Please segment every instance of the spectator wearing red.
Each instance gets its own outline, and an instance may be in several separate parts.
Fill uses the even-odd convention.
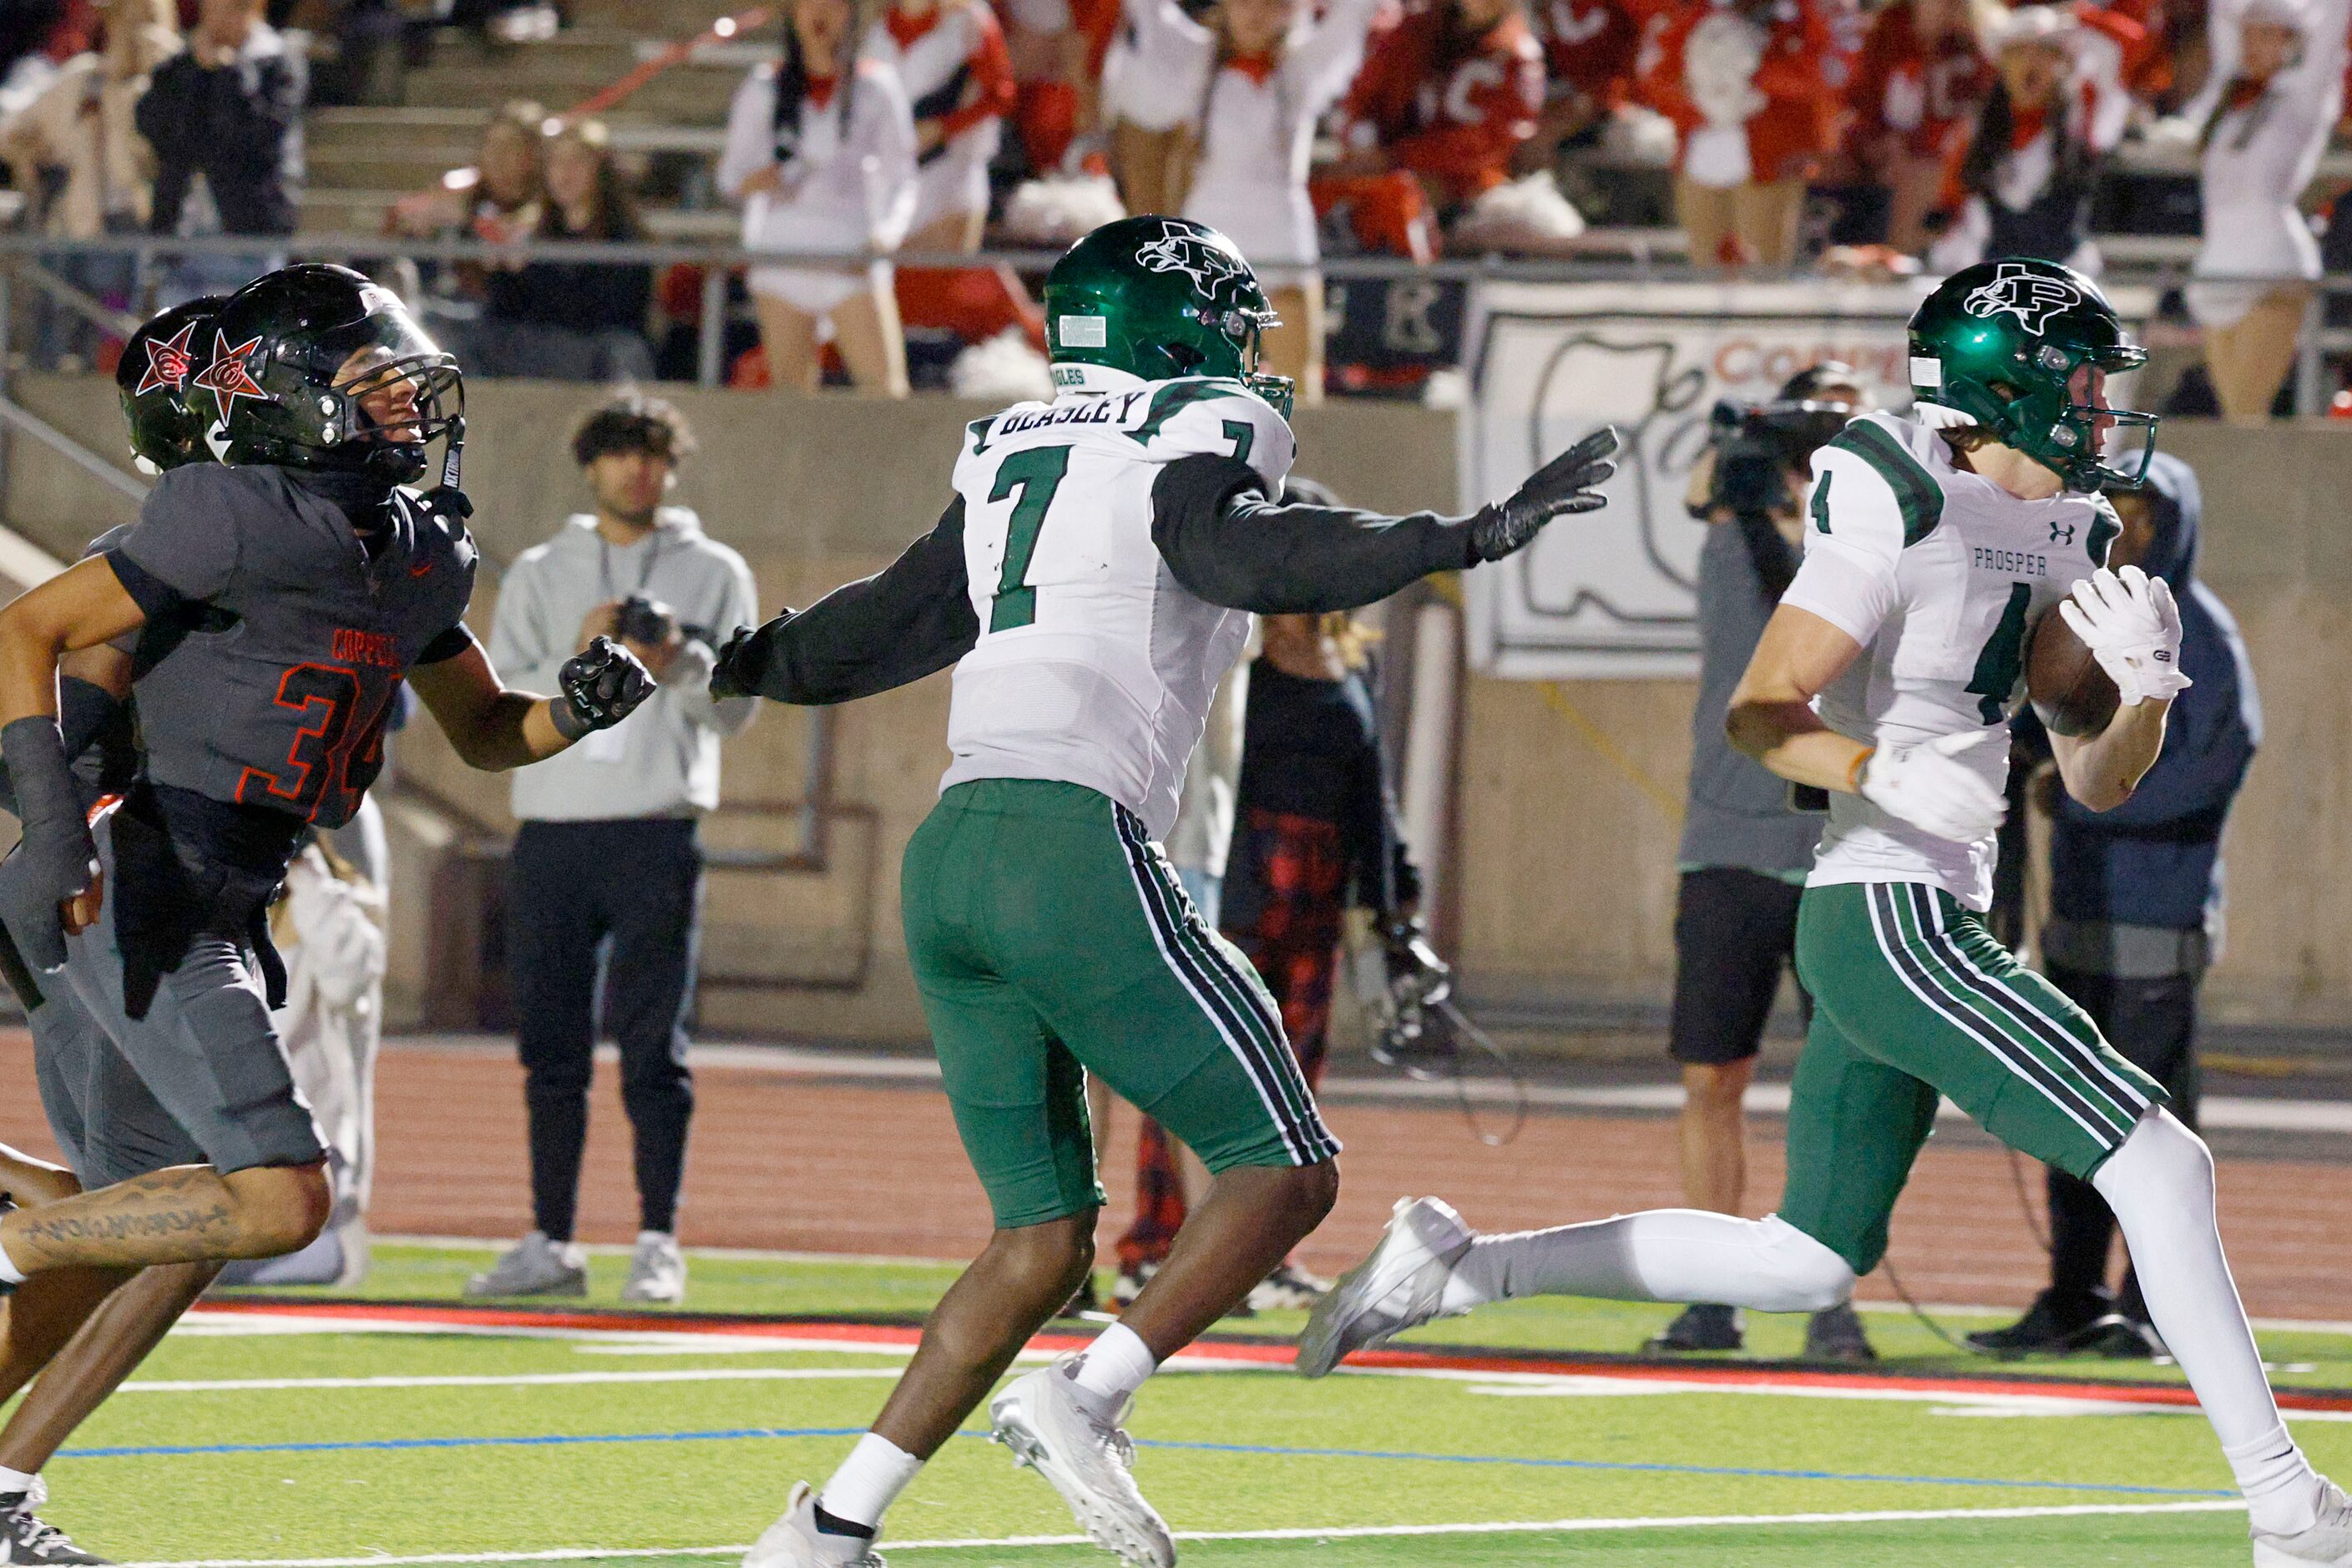
[[[916,134],[908,103],[896,73],[882,60],[857,58],[850,0],[787,0],[782,60],[756,68],[735,94],[716,182],[724,195],[744,205],[743,244],[751,249],[888,253],[900,247],[917,203]],[[770,377],[775,384],[814,390],[820,382],[819,328],[829,321],[843,361],[858,387],[903,397],[908,390],[904,342],[888,262],[877,257],[864,267],[773,261],[751,267],[746,279],[757,312]]]
[[[1993,78],[1992,68],[1980,49],[1969,0],[1895,0],[1874,18],[1852,78],[1848,100],[1853,117],[1851,137],[1857,162],[1887,186],[1891,196],[1887,244],[1906,254],[1917,255],[1928,246],[1927,220],[1939,204],[1947,170],[1957,146],[1967,139]]]
[[[1827,68],[1842,59],[1820,0],[1676,0],[1652,19],[1643,52],[1640,88],[1644,100],[1675,122],[1678,134],[1675,200],[1694,264],[1704,267],[1789,267],[1795,258],[1806,182],[1834,145],[1841,105]]]
[[[2318,245],[2298,206],[2342,110],[2348,0],[2236,0],[2215,8],[2210,26],[2214,78],[2189,108],[2200,135],[2204,233],[2185,301],[2202,330],[2209,374],[2225,419],[2242,425],[2264,423],[2294,359],[2313,283],[2323,271]]]
[[[1543,51],[1546,68],[1546,101],[1532,139],[1523,147],[1519,162],[1523,168],[1549,169],[1563,146],[1586,135],[1633,100],[1642,27],[1635,0],[1531,0],[1529,16]]]
[[[988,166],[1000,143],[1003,121],[1016,105],[1015,83],[1003,36],[995,16],[982,0],[896,0],[870,26],[863,53],[894,69],[909,101],[916,132],[917,199],[906,247],[918,251],[962,251],[977,249],[985,223],[989,199]]]
[[[2100,86],[2079,73],[2072,44],[2077,23],[2068,10],[2039,5],[1995,16],[1982,25],[1997,75],[1969,139],[1958,149],[1948,170],[1943,201],[1947,228],[1928,251],[1929,268],[1946,275],[1990,258],[2017,256],[2057,261],[2095,276],[2103,261],[2089,234],[2090,203],[2097,170],[2106,146],[2095,138],[2102,121]]]
[[[1062,168],[1075,146],[1094,136],[1101,121],[1101,88],[1108,48],[1119,24],[1119,0],[1000,0],[1003,22],[1016,83],[1015,121],[1029,168],[1041,172]]]
[[[1431,215],[1445,219],[1508,179],[1517,149],[1532,136],[1544,98],[1542,53],[1517,0],[1443,0],[1406,15],[1395,27],[1376,37],[1342,109],[1343,156],[1314,187],[1318,210],[1347,203],[1359,237],[1368,245],[1427,259],[1436,251]]]
[[[1307,189],[1307,168],[1316,123],[1349,86],[1360,65],[1376,0],[1335,0],[1318,20],[1306,16],[1299,0],[1218,0],[1202,22],[1196,22],[1173,0],[1137,0],[1129,12],[1136,24],[1135,65],[1147,71],[1202,80],[1202,98],[1193,115],[1182,216],[1216,227],[1237,244],[1256,270],[1282,322],[1264,342],[1267,370],[1294,378],[1301,403],[1319,402],[1322,390],[1323,296],[1316,214]]]

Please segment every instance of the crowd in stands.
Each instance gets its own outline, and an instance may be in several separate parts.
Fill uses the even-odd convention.
[[[2131,226],[2131,207],[2105,197],[2126,143],[2146,144],[2135,163],[2199,170],[2205,224],[2184,306],[2206,346],[2214,402],[2231,418],[2264,417],[2291,363],[2322,252],[2303,205],[2344,104],[2348,0],[784,0],[762,38],[779,56],[741,80],[709,189],[739,210],[746,247],[948,257],[1002,241],[1050,247],[1122,210],[1182,213],[1231,233],[1260,268],[1285,321],[1267,353],[1311,401],[1325,384],[1325,258],[1340,253],[1580,255],[1586,211],[1616,226],[1673,222],[1701,270],[1947,271],[1991,254],[2031,254],[2101,270],[2092,221]],[[430,7],[378,0],[16,0],[0,10],[0,146],[34,227],[71,239],[131,229],[286,237],[296,229],[310,67]],[[1042,324],[1019,279],[995,267],[917,268],[809,258],[753,265],[741,283],[758,331],[728,342],[735,384],[814,386],[831,371],[862,388],[896,395],[979,343],[1014,381],[1037,378]],[[485,373],[590,378],[676,373],[702,298],[693,271],[551,259],[541,251],[438,270],[432,280],[471,362]],[[521,102],[491,112],[477,163],[391,209],[388,235],[540,242],[643,239],[628,167],[599,122]],[[514,0],[446,0],[446,16],[526,39],[558,13]],[[183,294],[221,286],[267,257],[189,257],[173,285]],[[337,47],[271,25],[273,16],[325,28]],[[116,285],[100,268],[78,279],[101,294]]]

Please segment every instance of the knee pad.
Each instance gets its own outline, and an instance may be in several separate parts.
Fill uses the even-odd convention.
[[[1850,1298],[1857,1277],[1845,1260],[1826,1245],[1774,1215],[1756,1223],[1756,1258],[1776,1294],[1771,1300],[1757,1300],[1749,1304],[1761,1310],[1816,1312],[1841,1305]]]

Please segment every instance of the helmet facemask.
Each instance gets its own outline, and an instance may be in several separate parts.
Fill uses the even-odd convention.
[[[2158,416],[2076,400],[2071,390],[2076,374],[2086,366],[2106,376],[2137,369],[2146,363],[2146,351],[2135,345],[2119,344],[2090,349],[2045,341],[2033,351],[2037,366],[2050,378],[2042,389],[2023,390],[2005,382],[1994,381],[1990,389],[2000,400],[1992,428],[1998,438],[2060,474],[2072,489],[2088,492],[2113,487],[2132,488],[2141,484],[2154,453]],[[2105,461],[2101,425],[2115,432],[2134,429],[2143,432],[2137,457],[2126,468]]]
[[[1205,374],[1231,374],[1288,420],[1295,404],[1295,383],[1291,378],[1261,372],[1264,333],[1282,324],[1280,318],[1270,307],[1260,309],[1234,305],[1222,310],[1203,306],[1198,312],[1198,320],[1234,345],[1236,363],[1230,371],[1210,371]],[[1197,370],[1187,374],[1204,374]]]

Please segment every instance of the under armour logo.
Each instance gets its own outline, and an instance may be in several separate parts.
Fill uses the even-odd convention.
[[[1238,257],[1171,223],[1166,226],[1161,238],[1139,247],[1136,260],[1150,272],[1183,272],[1200,293],[1213,298],[1221,288],[1239,282],[1249,275],[1245,265]]]
[[[169,340],[150,339],[147,343],[148,363],[134,392],[133,396],[142,396],[159,388],[178,390],[185,382],[194,364],[188,345],[198,322],[191,321]]]
[[[1995,278],[1968,294],[1962,307],[1972,316],[1990,317],[2005,313],[2013,315],[2026,332],[2040,335],[2049,317],[2084,303],[2084,292],[2065,281],[2032,271],[2019,262],[1998,263]]]
[[[2077,525],[2053,521],[2050,525],[2049,543],[2063,545],[2072,545]]]
[[[257,350],[263,342],[259,334],[233,349],[226,344],[225,335],[216,330],[215,354],[212,363],[192,384],[215,393],[224,421],[228,417],[237,396],[249,396],[264,403],[270,397],[248,373],[244,356]]]

